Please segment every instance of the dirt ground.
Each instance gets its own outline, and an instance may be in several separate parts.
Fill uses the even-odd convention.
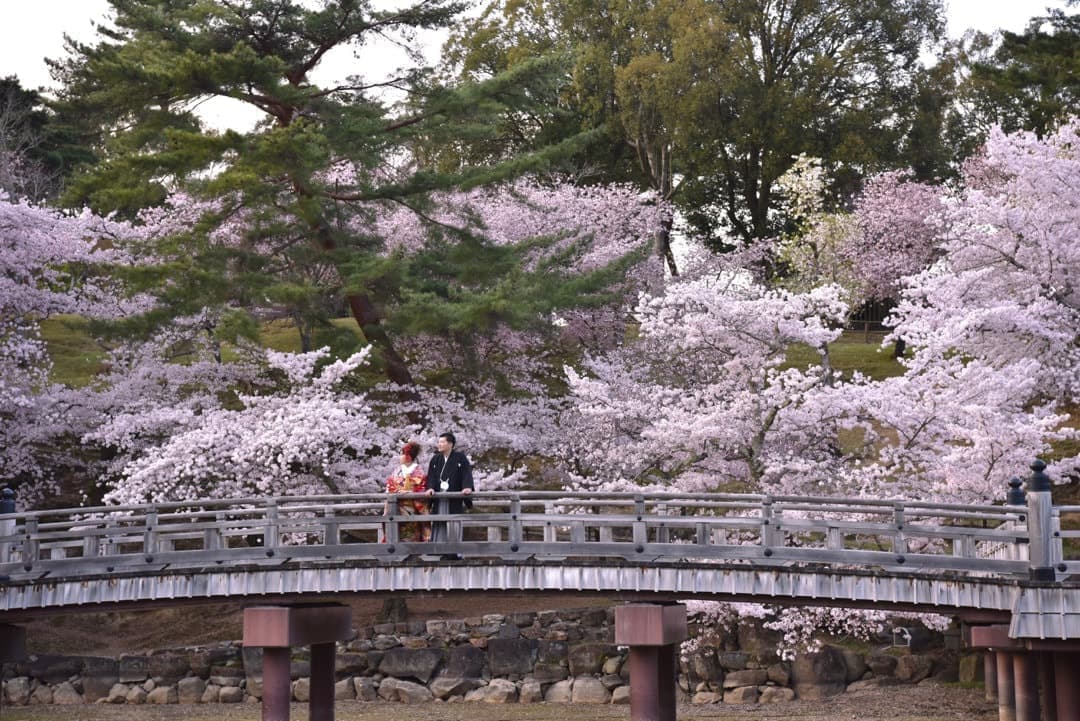
[[[819,701],[797,701],[785,704],[744,706],[718,704],[703,706],[680,706],[677,718],[692,721],[716,719],[828,721],[991,721],[997,718],[997,706],[985,701],[982,690],[923,684],[915,687],[904,686],[849,693]],[[419,705],[377,702],[340,701],[336,708],[337,721],[565,721],[572,716],[575,721],[624,721],[629,719],[629,706],[598,706],[551,704],[428,703]],[[191,706],[96,706],[6,708],[0,711],[0,721],[211,721],[259,721],[261,708],[254,704]],[[306,705],[294,703],[290,717],[296,721],[306,721],[308,717]]]

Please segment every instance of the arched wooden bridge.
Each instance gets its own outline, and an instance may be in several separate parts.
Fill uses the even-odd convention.
[[[935,612],[959,616],[970,629],[969,644],[990,649],[987,668],[1010,688],[1009,706],[1020,720],[1021,696],[1039,685],[1027,677],[1038,653],[1055,658],[1051,667],[1068,676],[1080,666],[1080,561],[1067,558],[1067,545],[1080,531],[1062,530],[1061,516],[1080,513],[1080,507],[1052,507],[1048,485],[1029,484],[1028,497],[1012,496],[1012,505],[964,505],[894,500],[719,494],[662,494],[534,492],[475,492],[472,513],[422,517],[425,522],[448,522],[449,540],[443,543],[404,542],[399,531],[418,517],[397,515],[395,502],[410,496],[365,495],[227,499],[0,514],[0,625],[47,613],[73,613],[229,600],[283,609],[251,609],[250,645],[280,646],[297,625],[311,624],[302,608],[290,612],[288,604],[338,599],[354,593],[428,591],[548,591],[610,594],[613,599],[664,604],[687,598]],[[348,618],[316,612],[334,622],[305,642],[332,655],[332,641],[349,628]],[[1077,685],[1068,680],[1056,691],[1068,704]],[[281,677],[287,682],[287,653]]]
[[[589,494],[556,492],[474,493],[475,510],[463,516],[426,516],[427,521],[449,520],[449,543],[400,542],[398,527],[416,518],[384,512],[386,495],[232,499],[30,512],[0,517],[10,532],[0,537],[0,620],[48,610],[104,610],[111,605],[176,603],[181,600],[291,599],[359,592],[426,590],[516,590],[601,592],[636,599],[710,598],[997,615],[1012,619],[1016,637],[1080,637],[1080,594],[1080,561],[1063,560],[1062,541],[1080,533],[1060,530],[1060,508],[1051,510],[1047,539],[1032,539],[1027,507],[733,494]],[[1041,545],[1043,574],[1033,581],[1031,549]]]

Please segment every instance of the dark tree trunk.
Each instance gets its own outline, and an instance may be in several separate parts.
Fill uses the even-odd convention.
[[[408,612],[406,598],[403,596],[392,596],[385,599],[381,609],[376,617],[376,621],[380,623],[402,623],[406,621],[408,617]]]
[[[666,264],[670,273],[673,277],[677,277],[679,274],[676,262],[671,245],[671,232],[673,224],[673,220],[665,218],[656,236],[655,243],[655,250],[657,254]]]
[[[350,295],[347,299],[352,314],[366,338],[379,352],[385,364],[387,378],[393,382],[402,386],[414,386],[414,380],[406,363],[396,350],[391,339],[382,326],[382,317],[375,305],[367,295]]]

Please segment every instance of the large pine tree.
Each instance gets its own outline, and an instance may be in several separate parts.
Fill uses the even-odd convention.
[[[389,380],[411,386],[414,377],[395,346],[389,308],[414,278],[384,253],[373,219],[387,207],[406,205],[422,213],[431,190],[476,186],[540,168],[582,141],[581,136],[514,157],[435,170],[418,161],[417,148],[479,138],[496,131],[491,120],[531,102],[530,88],[551,72],[551,61],[536,60],[490,80],[449,87],[438,86],[421,67],[410,68],[391,78],[354,74],[332,86],[316,85],[311,76],[329,53],[353,49],[391,36],[407,44],[417,30],[445,27],[463,7],[453,0],[421,0],[398,10],[376,11],[368,0],[324,0],[316,4],[290,0],[112,0],[113,26],[99,26],[99,39],[91,44],[69,43],[73,59],[53,64],[54,75],[62,84],[59,107],[66,117],[80,117],[96,134],[100,163],[73,181],[65,201],[131,217],[168,199],[174,210],[198,199],[200,211],[167,233],[152,233],[153,270],[140,270],[137,278],[161,300],[152,320],[198,312],[204,307],[251,309],[265,304],[285,305],[308,321],[328,318],[336,301],[346,306],[378,353]],[[261,118],[249,132],[208,130],[196,112],[201,103],[222,97],[256,110]],[[490,253],[506,253],[478,239],[463,256],[463,274]],[[384,98],[389,85],[409,98],[392,106]]]

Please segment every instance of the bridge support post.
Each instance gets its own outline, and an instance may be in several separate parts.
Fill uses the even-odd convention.
[[[334,721],[334,669],[335,641],[350,639],[352,632],[350,607],[334,604],[308,604],[291,606],[259,606],[245,609],[243,617],[243,646],[248,647],[261,647],[263,651],[263,682],[262,721],[289,721],[291,690],[290,658],[292,646],[311,646],[311,692],[309,704],[309,718],[313,721]]]
[[[262,721],[289,721],[290,715],[291,689],[290,659],[292,650],[288,647],[264,647],[262,665]]]
[[[1040,710],[1037,661],[1035,654],[1028,652],[1018,652],[1013,654],[1013,674],[1016,721],[1040,721]]]
[[[1046,651],[1037,653],[1039,696],[1039,702],[1043,712],[1042,721],[1057,721],[1058,717],[1057,711],[1056,686],[1054,672],[1054,655]]]
[[[1054,681],[1058,721],[1080,721],[1080,662],[1080,653],[1070,652],[1055,652],[1053,656]]]
[[[309,716],[309,721],[333,721],[334,717],[335,648],[335,643],[319,643],[311,645],[311,662]]]
[[[615,609],[615,640],[617,644],[629,646],[631,721],[676,721],[675,693],[677,685],[676,646],[687,637],[687,618],[685,605],[628,604]]]
[[[1016,721],[1015,709],[1014,668],[1011,653],[995,650],[997,675],[999,721]]]
[[[996,654],[991,650],[987,650],[983,652],[984,670],[984,680],[985,700],[996,703],[998,695]]]

